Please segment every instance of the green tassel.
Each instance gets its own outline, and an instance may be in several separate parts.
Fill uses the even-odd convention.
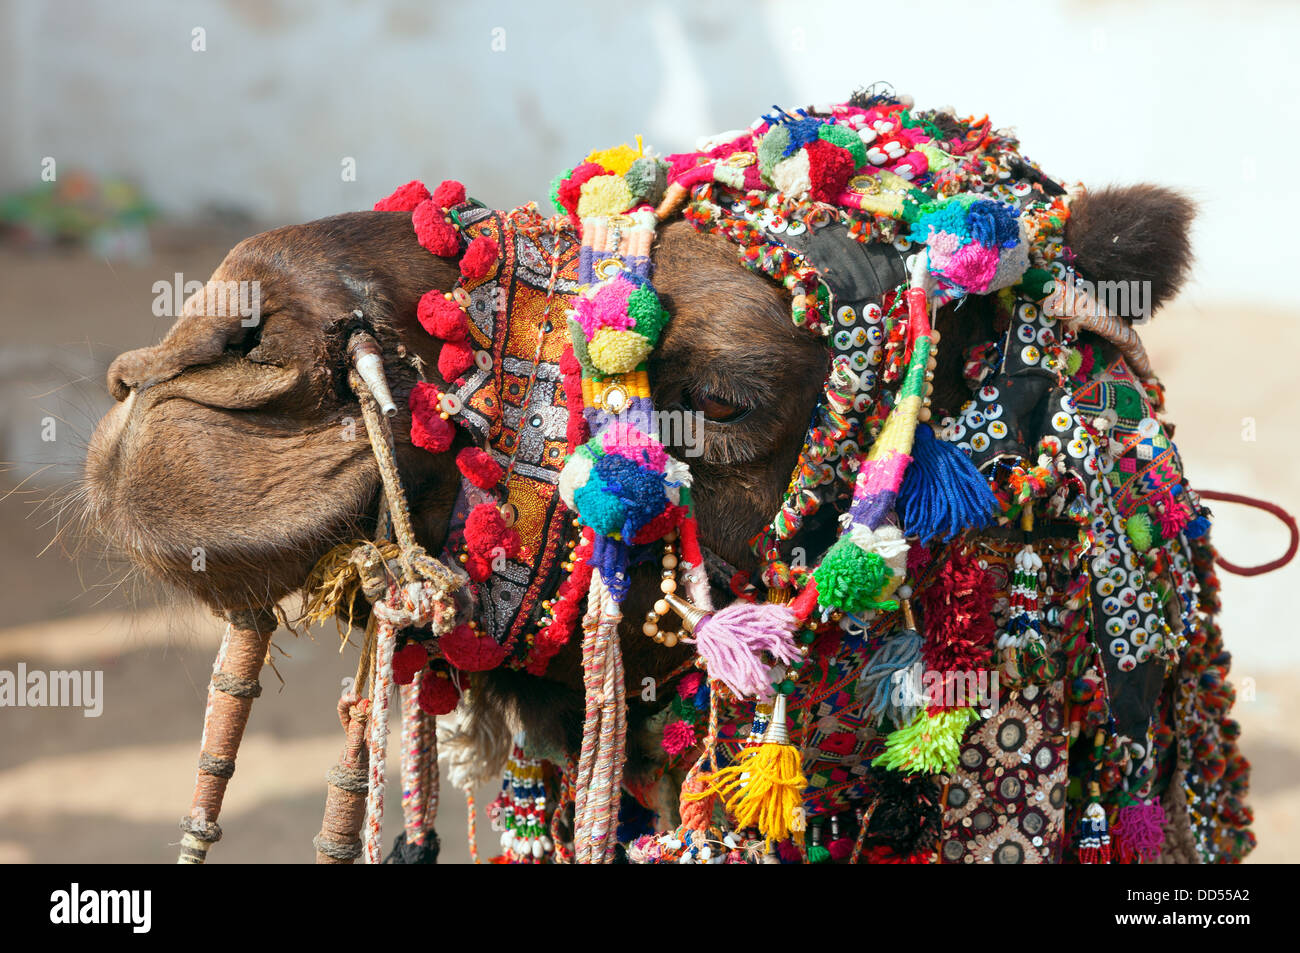
[[[968,707],[944,709],[932,716],[925,710],[920,711],[909,724],[897,729],[888,735],[885,749],[871,764],[906,773],[944,773],[954,769],[959,759],[962,739],[968,726],[979,718],[977,711]]]

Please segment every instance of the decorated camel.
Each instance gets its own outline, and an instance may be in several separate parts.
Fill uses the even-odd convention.
[[[198,598],[229,621],[212,675],[194,801],[183,822],[182,861],[202,862],[221,832],[217,817],[277,624],[335,617],[360,651],[355,689],[338,703],[346,745],[329,778],[317,860],[380,862],[384,802],[400,799],[404,825],[390,860],[433,861],[439,780],[464,787],[503,777],[492,815],[506,862],[1230,862],[1249,851],[1248,766],[1237,750],[1206,504],[1188,482],[1162,413],[1163,391],[1129,319],[1172,298],[1190,268],[1190,203],[1162,187],[1065,188],[990,124],[869,91],[836,105],[773,112],[680,154],[658,157],[638,144],[594,152],[552,183],[556,214],[487,208],[456,182],[405,185],[370,210],[271,231],[238,244],[160,344],[117,357],[107,379],[118,405],[100,423],[87,459],[88,519],[145,570]],[[221,297],[257,281],[261,313],[250,321]],[[401,765],[385,763],[389,731],[401,731]]]

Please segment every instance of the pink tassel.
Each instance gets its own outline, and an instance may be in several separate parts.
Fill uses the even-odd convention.
[[[695,627],[694,638],[682,640],[697,645],[699,654],[704,660],[710,676],[722,682],[737,696],[769,696],[772,691],[767,666],[760,659],[760,653],[767,652],[780,661],[791,663],[801,658],[792,636],[797,625],[795,615],[786,604],[753,604],[738,600],[725,608],[700,620]]]
[[[1159,856],[1164,839],[1165,812],[1159,801],[1152,801],[1124,806],[1119,811],[1114,837],[1116,852],[1122,863],[1154,862]]]

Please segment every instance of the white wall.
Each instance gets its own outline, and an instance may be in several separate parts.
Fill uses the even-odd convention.
[[[700,134],[744,125],[770,105],[844,98],[854,86],[885,78],[924,104],[952,104],[1019,129],[1026,152],[1058,177],[1092,182],[1154,180],[1188,189],[1203,205],[1197,237],[1200,289],[1214,297],[1256,296],[1290,302],[1290,283],[1256,279],[1259,261],[1281,268],[1287,260],[1278,244],[1263,238],[1271,224],[1295,221],[1300,206],[1289,157],[1300,140],[1300,74],[1289,56],[1300,36],[1300,8],[1289,3],[954,2],[740,2],[659,0],[641,5],[581,2],[464,3],[382,0],[138,2],[2,0],[5,96],[0,184],[9,189],[31,181],[42,158],[138,178],[167,211],[192,215],[212,204],[240,206],[264,220],[297,220],[365,206],[409,177],[461,176],[474,194],[497,206],[544,198],[550,178],[592,149],[643,134],[663,152],[687,146]],[[341,182],[341,161],[356,158],[357,182]],[[191,51],[191,30],[206,29],[207,52]],[[492,51],[495,28],[504,29],[505,51]]]

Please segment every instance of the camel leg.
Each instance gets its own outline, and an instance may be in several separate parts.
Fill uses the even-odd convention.
[[[357,695],[346,695],[339,701],[339,716],[347,737],[337,765],[327,775],[328,791],[321,831],[314,840],[317,864],[352,864],[363,853],[360,833],[365,815],[369,765],[367,739],[367,726],[370,700],[358,700]]]
[[[229,625],[215,665],[209,692],[195,789],[189,814],[180,823],[183,833],[178,863],[200,864],[204,862],[209,847],[221,837],[222,832],[217,820],[254,699],[262,692],[259,677],[277,621],[272,612],[246,610],[227,614]]]

